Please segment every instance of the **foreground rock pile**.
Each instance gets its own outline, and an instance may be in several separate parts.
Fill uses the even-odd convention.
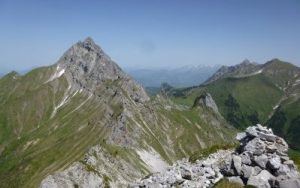
[[[202,160],[197,160],[196,163],[191,163],[186,159],[178,161],[170,167],[163,173],[157,173],[150,176],[146,178],[141,180],[135,184],[130,187],[134,188],[146,187],[149,188],[172,187],[209,187],[211,186],[223,178],[223,176],[220,172],[219,165],[220,158],[227,158],[231,156],[232,151],[226,150],[221,150]]]
[[[231,181],[237,182],[243,185],[251,185],[255,187],[263,187],[261,188],[276,187],[289,188],[300,187],[299,174],[292,160],[290,160],[287,154],[288,146],[286,142],[281,138],[273,134],[272,130],[257,124],[259,125],[247,128],[246,131],[237,135],[237,139],[240,143],[240,147],[228,158],[224,160],[224,164],[221,170],[222,174],[228,178]]]
[[[240,147],[235,150],[234,152],[229,150],[221,150],[202,160],[198,160],[194,163],[190,163],[187,159],[180,160],[166,170],[165,172],[153,174],[139,181],[130,187],[138,188],[142,187],[149,188],[157,188],[162,187],[166,188],[173,187],[190,187],[194,188],[211,187],[224,177],[231,182],[239,183],[243,186],[247,185],[262,188],[278,187],[281,188],[300,188],[300,177],[294,162],[287,156],[288,147],[287,143],[281,138],[273,134],[272,130],[258,124],[258,125],[247,128],[245,132],[238,134],[236,138],[240,143]]]

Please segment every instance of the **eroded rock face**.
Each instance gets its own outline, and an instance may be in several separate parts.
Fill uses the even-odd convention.
[[[258,124],[258,125],[247,128],[245,132],[239,133],[236,138],[240,143],[240,147],[233,153],[232,161],[222,167],[221,170],[225,176],[230,179],[238,179],[235,177],[240,177],[245,185],[249,185],[260,188],[277,187],[287,187],[285,186],[299,187],[300,177],[293,162],[289,158],[287,154],[288,146],[286,142],[281,138],[273,134],[272,130]]]

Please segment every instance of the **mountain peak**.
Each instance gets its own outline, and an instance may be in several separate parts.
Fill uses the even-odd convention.
[[[78,90],[83,88],[88,91],[94,93],[100,92],[99,88],[106,85],[108,83],[115,82],[119,82],[123,84],[124,88],[132,97],[134,101],[145,101],[149,99],[143,88],[136,83],[132,80],[130,80],[129,76],[125,73],[122,70],[107,54],[94,42],[92,38],[88,37],[83,41],[78,42],[65,52],[58,62],[55,74],[55,78],[64,74],[68,81],[70,85]],[[136,88],[135,90],[132,88]]]
[[[86,43],[90,43],[95,44],[94,40],[90,37],[88,37],[82,42]]]
[[[87,37],[84,41],[80,41],[75,44],[69,49],[68,49],[59,62],[60,67],[64,67],[66,70],[66,72],[70,72],[71,77],[72,75],[72,80],[77,80],[77,82],[89,81],[98,82],[102,82],[105,80],[115,80],[119,78],[126,76],[119,67],[111,59],[93,40],[91,37]]]
[[[89,52],[94,52],[98,54],[99,56],[104,55],[104,51],[102,50],[100,46],[97,45],[91,37],[87,37],[84,41],[80,41],[75,44],[74,46],[79,47],[77,48],[82,48],[88,51]]]
[[[100,49],[100,48],[94,41],[91,37],[88,37],[82,42],[84,47],[88,49],[88,48],[93,49]]]
[[[257,65],[257,63],[253,62],[252,62],[246,58],[247,59],[245,59],[239,64],[237,65],[248,66]]]
[[[247,58],[245,59],[240,63],[243,64],[251,64],[251,63]]]
[[[240,63],[236,65],[230,66],[223,66],[212,76],[205,82],[204,83],[204,84],[208,84],[212,82],[222,78],[233,77],[243,77],[255,74],[255,72],[261,69],[261,65],[258,64],[254,62],[250,62],[247,58]]]

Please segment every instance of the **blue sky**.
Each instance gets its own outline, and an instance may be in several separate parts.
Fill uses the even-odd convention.
[[[65,50],[78,41],[90,36],[122,67],[175,67],[188,64],[200,64],[207,65],[224,64],[231,65],[239,62],[246,58],[261,63],[276,57],[300,65],[300,0],[294,0],[111,0],[107,1],[43,0],[19,0],[0,0],[0,64],[1,70],[26,70],[33,67],[47,65],[55,63]]]

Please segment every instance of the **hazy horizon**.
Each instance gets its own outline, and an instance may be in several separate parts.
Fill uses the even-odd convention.
[[[59,1],[5,1],[0,1],[0,21],[1,25],[0,36],[0,64],[2,73],[13,70],[20,71],[29,70],[36,67],[54,64],[71,45],[90,36],[101,46],[107,54],[123,68],[174,68],[189,65],[234,65],[245,59],[259,63],[263,63],[274,58],[278,58],[300,66],[300,21],[300,1],[295,0],[283,1],[277,0],[255,1],[240,1],[236,0],[224,1],[160,1],[156,0],[148,1],[129,0],[125,1],[91,1],[87,2]]]

